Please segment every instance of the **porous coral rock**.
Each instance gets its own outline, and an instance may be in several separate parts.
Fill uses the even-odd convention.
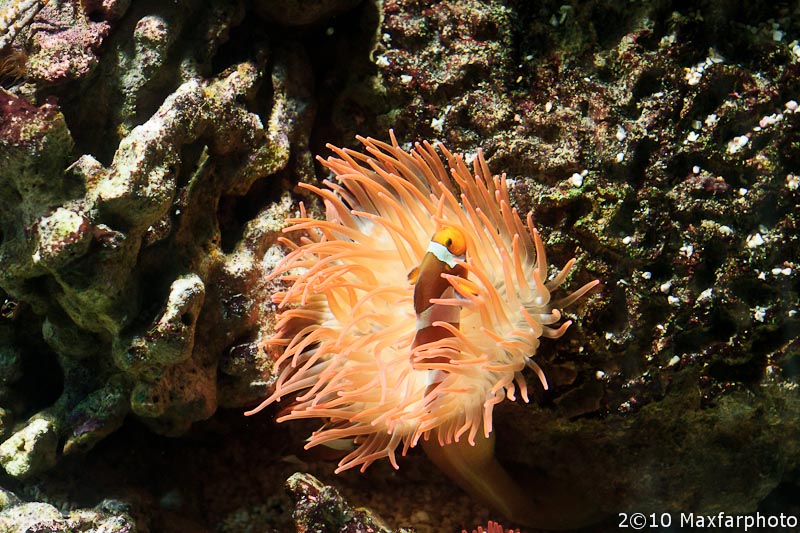
[[[389,533],[393,531],[382,520],[366,509],[355,509],[348,504],[335,488],[328,486],[309,474],[297,473],[289,478],[286,483],[286,489],[294,501],[295,507],[293,513],[296,529],[299,533],[317,531],[357,533]],[[412,529],[400,528],[396,533],[411,533]]]
[[[110,502],[105,502],[93,509],[77,509],[63,513],[51,504],[40,502],[24,502],[14,494],[4,489],[0,489],[0,530],[9,533],[17,533],[37,531],[52,533],[83,531],[94,531],[108,533],[136,533],[137,529],[136,524],[132,517],[122,511],[116,511],[108,508],[113,507]]]
[[[0,3],[2,14],[0,22],[0,50],[7,48],[6,52],[19,54],[25,66],[18,73],[20,78],[42,84],[54,84],[87,77],[98,63],[98,51],[118,18],[122,16],[131,0],[109,0],[101,3],[72,1],[56,2],[7,1]]]
[[[217,407],[216,360],[226,345],[254,325],[255,317],[233,314],[222,320],[213,311],[203,322],[205,343],[195,346],[196,329],[204,304],[226,307],[216,293],[235,285],[239,295],[264,272],[251,260],[247,275],[221,267],[228,258],[219,248],[220,230],[211,208],[222,194],[235,195],[247,191],[255,180],[275,173],[288,163],[290,143],[306,144],[304,129],[313,109],[306,101],[303,53],[287,47],[272,64],[272,106],[265,121],[246,107],[260,90],[267,59],[236,64],[216,79],[193,78],[178,86],[150,119],[132,129],[121,141],[107,167],[87,153],[68,166],[73,141],[55,101],[36,107],[16,95],[4,94],[0,119],[0,200],[3,204],[0,284],[10,294],[25,301],[45,317],[43,335],[57,355],[63,373],[64,391],[55,403],[44,411],[52,422],[45,431],[39,431],[40,419],[35,416],[18,426],[4,451],[8,473],[22,477],[51,466],[63,443],[64,454],[87,449],[116,428],[131,410],[159,432],[178,435],[195,421],[209,417]],[[195,154],[197,167],[184,158],[188,147]],[[216,292],[208,299],[208,279]],[[135,31],[147,25],[146,16]],[[177,246],[179,253],[165,252]]]
[[[0,445],[0,464],[8,474],[17,477],[24,477],[37,472],[41,472],[55,465],[58,442],[58,434],[53,422],[45,418],[37,418],[28,422],[23,429],[17,431]]]
[[[10,45],[20,31],[28,25],[33,18],[42,8],[47,3],[46,0],[6,0],[0,4],[0,51]]]
[[[26,31],[30,36],[25,45],[27,56],[25,77],[43,83],[59,83],[87,76],[98,63],[97,52],[110,31],[111,25],[105,20],[92,20],[79,2],[63,1],[61,2],[48,2],[32,21]]]

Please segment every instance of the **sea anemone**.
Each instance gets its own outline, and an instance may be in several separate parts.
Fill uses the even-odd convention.
[[[10,85],[22,79],[26,73],[27,61],[27,55],[24,51],[12,49],[8,51],[0,51],[0,84],[5,85]]]
[[[336,473],[358,466],[362,471],[377,459],[386,458],[398,469],[396,451],[406,452],[421,442],[431,458],[471,493],[480,495],[488,489],[469,487],[471,478],[493,475],[474,470],[476,449],[491,470],[502,469],[493,458],[492,411],[497,403],[520,396],[528,402],[525,369],[530,367],[546,390],[548,381],[534,358],[541,337],[559,338],[572,322],[561,322],[560,308],[577,300],[598,283],[592,281],[566,297],[551,301],[551,292],[566,280],[575,259],[550,278],[543,242],[529,213],[525,224],[511,204],[505,175],[493,177],[479,149],[471,173],[463,158],[438,145],[448,167],[429,142],[417,143],[410,152],[403,151],[390,131],[391,144],[359,136],[368,154],[328,146],[338,157],[318,158],[338,179],[323,181],[324,187],[300,184],[325,200],[326,221],[309,218],[304,211],[283,230],[297,237],[281,241],[290,250],[269,276],[284,281],[288,288],[272,296],[280,311],[274,335],[265,345],[284,349],[275,361],[275,391],[248,415],[288,396],[292,403],[277,420],[316,418],[325,421],[307,442],[307,448],[347,439],[356,447],[340,461]],[[506,474],[499,484],[514,486]]]

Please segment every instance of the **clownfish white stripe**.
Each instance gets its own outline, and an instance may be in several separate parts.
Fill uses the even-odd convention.
[[[426,251],[432,253],[437,259],[451,268],[455,268],[457,260],[461,261],[465,261],[465,255],[457,256],[448,250],[446,246],[435,241],[431,241]]]
[[[426,378],[426,391],[429,391],[430,386],[435,385],[442,382],[446,378],[448,373],[446,371],[437,369],[438,370],[431,370],[427,371]]]

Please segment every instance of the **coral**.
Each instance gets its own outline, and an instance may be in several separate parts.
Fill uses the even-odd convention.
[[[63,83],[88,76],[98,63],[98,52],[119,17],[123,16],[130,0],[115,0],[96,7],[87,2],[68,1],[64,2],[10,2],[0,20],[0,52],[6,46],[10,51],[6,55],[9,59],[18,56],[24,58],[24,67],[20,67],[17,77],[43,84]],[[15,22],[5,31],[3,22],[6,18]]]
[[[27,26],[38,12],[43,8],[47,1],[27,0],[9,0],[0,5],[0,42],[0,52],[10,44],[21,30]]]
[[[21,477],[33,472],[43,471],[53,466],[56,460],[56,452],[58,435],[53,422],[44,418],[36,418],[29,421],[23,429],[17,431],[0,445],[0,462],[7,473],[13,476]]]
[[[20,97],[4,92],[0,120],[0,200],[3,206],[0,286],[43,316],[42,334],[59,356],[65,389],[56,402],[17,429],[5,444],[0,462],[14,476],[23,477],[50,467],[59,454],[86,450],[118,427],[130,411],[159,431],[175,435],[187,429],[193,421],[209,417],[217,407],[216,360],[229,334],[246,325],[236,311],[218,322],[206,314],[203,337],[214,329],[227,332],[197,349],[195,342],[201,309],[209,300],[219,307],[223,292],[245,293],[241,284],[258,275],[242,254],[206,256],[208,250],[219,249],[219,228],[210,220],[196,227],[206,208],[223,194],[240,194],[258,178],[273,174],[287,163],[289,141],[297,139],[304,122],[290,92],[296,88],[285,76],[302,71],[302,57],[289,51],[275,66],[272,82],[275,101],[268,127],[242,104],[253,96],[262,82],[262,64],[240,63],[216,80],[190,79],[176,88],[149,120],[134,128],[121,141],[107,167],[90,155],[79,156],[71,165],[73,139],[54,100],[36,108]],[[208,147],[197,154],[203,165],[195,169],[181,159],[186,149],[201,140]],[[165,245],[182,250],[165,271],[158,258]],[[172,277],[166,284],[149,285],[155,272]],[[215,288],[209,297],[208,282]]]
[[[327,486],[309,474],[298,473],[291,476],[286,483],[286,488],[294,502],[293,518],[298,532],[313,531],[319,531],[365,533],[390,533],[395,530],[390,529],[381,519],[364,509],[353,509],[333,487]],[[399,528],[396,533],[412,533],[404,528]]]
[[[80,531],[102,531],[110,533],[134,533],[138,530],[134,519],[124,511],[118,509],[119,505],[112,501],[106,501],[92,509],[77,509],[63,513],[53,506],[42,502],[24,502],[13,493],[0,488],[0,530],[9,532],[24,531],[46,531],[52,533]]]
[[[87,76],[98,63],[97,53],[111,30],[111,21],[92,19],[79,2],[49,2],[36,17],[28,29],[30,36],[25,46],[28,57],[26,63],[26,77],[41,83],[61,83]],[[37,31],[44,27],[47,31]]]
[[[472,533],[519,533],[519,530],[510,530],[512,529],[505,530],[499,522],[489,521],[485,530],[482,526],[478,526],[477,530],[472,530]],[[462,530],[462,533],[467,533],[467,530]]]

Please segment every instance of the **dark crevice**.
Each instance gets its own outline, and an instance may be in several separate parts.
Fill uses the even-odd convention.
[[[628,197],[622,200],[613,218],[608,225],[606,232],[610,236],[614,237],[618,235],[631,235],[639,229],[637,222],[634,216],[638,207],[638,203],[629,193]]]
[[[708,287],[714,286],[718,274],[718,270],[728,258],[730,253],[730,246],[719,240],[709,240],[704,246],[702,252],[702,262],[695,267],[692,283],[694,287],[704,290]]]
[[[242,196],[221,194],[217,210],[217,215],[221,237],[220,247],[225,254],[232,252],[241,239],[247,223],[254,219],[264,207],[279,201],[282,194],[290,188],[289,182],[293,177],[291,170],[285,169],[279,173],[255,181],[246,194]]]
[[[753,276],[752,279],[745,277],[738,279],[736,283],[729,288],[734,295],[751,307],[771,305],[778,299],[779,295],[775,289]]]
[[[17,319],[17,324],[23,325],[15,331],[14,345],[19,349],[21,368],[21,376],[19,380],[11,384],[9,388],[25,407],[25,413],[20,413],[22,419],[50,406],[61,396],[64,386],[64,376],[58,361],[58,357],[43,340],[41,336],[41,318],[33,314],[33,310],[27,307]]]
[[[658,144],[654,139],[648,138],[643,138],[633,146],[628,175],[628,184],[638,190],[647,179],[646,173],[651,163],[651,158],[658,148]]]
[[[750,347],[750,352],[755,356],[765,356],[774,352],[791,339],[795,339],[798,332],[797,324],[788,323],[784,323],[780,325],[765,324],[755,328],[751,336],[748,340]]]
[[[755,357],[741,364],[731,364],[718,360],[711,362],[707,370],[707,374],[718,381],[750,384],[755,384],[760,382],[763,376],[766,362],[763,358]]]
[[[638,101],[653,94],[663,90],[664,69],[656,67],[642,73],[632,89],[633,100]]]
[[[536,221],[546,226],[564,231],[568,231],[578,220],[584,217],[592,211],[593,205],[591,199],[581,196],[558,204],[542,205],[536,211]]]
[[[666,173],[667,175],[676,177],[677,182],[681,182],[688,176],[692,175],[693,171],[693,167],[698,166],[703,169],[707,168],[704,159],[704,154],[697,152],[693,152],[681,151],[667,162]]]
[[[716,73],[713,66],[704,73],[704,77],[708,78],[705,82],[703,88],[694,98],[692,104],[692,114],[686,118],[690,122],[696,120],[704,121],[708,116],[718,110],[721,105],[727,100],[731,98],[731,94],[735,91],[739,82],[739,75],[724,73]]]
[[[610,280],[603,288],[603,299],[609,302],[594,318],[591,325],[599,331],[621,331],[629,321],[628,308],[626,301],[626,293],[624,287],[612,284],[614,280]]]

